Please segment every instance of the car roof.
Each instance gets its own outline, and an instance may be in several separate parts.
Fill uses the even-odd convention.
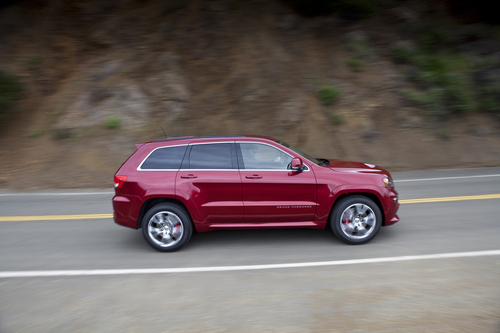
[[[216,138],[231,138],[244,137],[246,136],[236,135],[227,135],[223,136],[194,136],[174,137],[168,137],[164,139],[154,140],[150,142],[162,142],[167,141],[182,140],[186,139],[197,140],[209,139]]]
[[[242,139],[253,139],[268,140],[276,142],[279,141],[271,137],[265,136],[233,135],[223,135],[219,136],[195,136],[173,137],[168,137],[164,139],[156,140],[144,143],[144,144],[151,143],[159,143],[175,141],[185,141],[181,143],[207,142],[214,141],[219,141],[219,139],[223,139],[223,141],[228,141]]]

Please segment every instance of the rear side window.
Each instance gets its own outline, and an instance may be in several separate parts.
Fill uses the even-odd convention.
[[[141,167],[142,170],[149,170],[156,169],[154,170],[171,169],[179,169],[183,159],[187,146],[177,146],[173,147],[169,147],[159,148],[153,151],[143,163]]]
[[[193,145],[190,153],[189,164],[186,168],[193,169],[233,169],[232,156],[232,145],[229,143],[220,143],[218,144],[205,144]]]

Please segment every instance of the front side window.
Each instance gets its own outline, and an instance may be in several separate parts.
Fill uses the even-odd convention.
[[[173,169],[178,170],[182,162],[187,146],[177,146],[173,147],[169,147],[159,148],[153,151],[142,164],[141,167],[142,170],[156,170]]]
[[[268,145],[257,143],[240,143],[241,152],[245,169],[261,169],[284,170],[290,169],[292,158],[291,156],[276,148]]]
[[[312,157],[305,153],[304,153],[297,149],[291,146],[286,143],[281,141],[278,141],[276,142],[284,146],[298,154],[312,162],[318,165],[324,165],[323,162],[317,159]],[[327,160],[322,160],[325,161]]]
[[[188,169],[232,169],[232,160],[231,143],[219,143],[217,144],[205,144],[193,145],[191,150]]]

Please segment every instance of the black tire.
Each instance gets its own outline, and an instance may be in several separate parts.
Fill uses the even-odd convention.
[[[148,210],[143,219],[142,224],[142,233],[147,243],[156,250],[163,252],[172,252],[178,250],[188,242],[192,234],[193,228],[191,218],[184,208],[179,205],[171,203],[162,203],[155,206]]]
[[[379,231],[382,223],[382,215],[380,210],[373,200],[363,196],[351,196],[340,200],[339,202],[335,204],[333,214],[331,214],[329,223],[333,231],[337,237],[346,243],[355,245],[367,243],[375,237]]]

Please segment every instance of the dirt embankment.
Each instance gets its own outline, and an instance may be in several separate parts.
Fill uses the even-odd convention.
[[[18,112],[2,120],[0,132],[1,188],[29,189],[44,188],[112,187],[112,174],[134,150],[134,143],[162,138],[162,126],[170,136],[195,135],[251,134],[275,136],[315,156],[363,161],[380,165],[390,170],[487,166],[500,164],[500,125],[490,114],[476,112],[465,112],[444,120],[423,115],[422,108],[407,101],[400,92],[405,88],[420,89],[408,77],[404,67],[394,62],[390,51],[395,45],[412,45],[416,37],[404,32],[404,28],[422,20],[427,10],[402,3],[398,8],[385,8],[364,20],[346,21],[335,14],[305,19],[280,1],[71,1],[53,2],[20,2],[0,9],[0,69],[18,76],[25,88],[24,96],[17,106]],[[335,86],[339,92],[339,99],[331,105],[323,105],[317,95],[318,88],[327,85]],[[487,41],[488,55],[475,54],[472,46],[471,57],[489,56],[500,51],[495,44]]]

